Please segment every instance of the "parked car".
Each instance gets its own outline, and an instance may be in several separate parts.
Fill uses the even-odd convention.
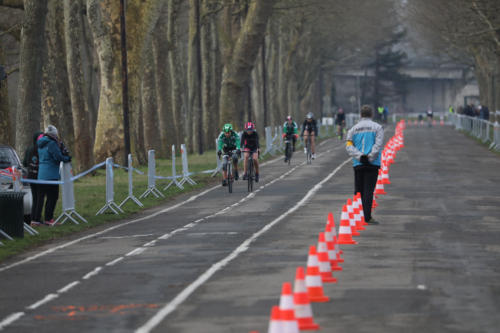
[[[19,158],[15,150],[11,147],[7,145],[0,145],[0,170],[9,168],[14,166],[18,169],[22,171],[23,177],[24,179],[28,173],[23,167]],[[24,221],[30,221],[30,217],[32,204],[32,197],[30,185],[27,183],[21,183],[21,189],[25,194],[23,199],[24,205]],[[0,180],[0,191],[13,191],[13,182],[6,179],[2,177]]]

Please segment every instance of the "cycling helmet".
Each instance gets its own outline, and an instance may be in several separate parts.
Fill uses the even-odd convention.
[[[309,112],[308,114],[307,112],[306,119],[313,119],[314,117],[314,116],[312,112]]]
[[[226,123],[223,127],[223,132],[231,132],[233,129],[232,125],[230,123]]]
[[[250,131],[251,129],[251,131],[255,130],[255,125],[251,122],[247,122],[244,127],[246,131]]]
[[[292,120],[292,116],[288,115],[286,118],[286,120]]]

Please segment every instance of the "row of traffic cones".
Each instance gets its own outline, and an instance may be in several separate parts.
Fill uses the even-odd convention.
[[[268,333],[297,333],[304,330],[319,330],[320,326],[314,321],[311,303],[324,303],[331,299],[325,295],[323,283],[337,283],[337,279],[333,275],[333,271],[339,271],[343,269],[339,264],[345,261],[341,256],[343,252],[338,245],[357,244],[353,237],[360,235],[360,231],[364,231],[367,224],[364,215],[362,202],[360,193],[357,193],[353,198],[349,198],[343,206],[340,221],[338,238],[333,213],[328,214],[324,230],[319,233],[317,245],[310,245],[306,270],[301,266],[297,266],[293,290],[290,282],[283,283],[279,306],[272,306]],[[376,194],[385,193],[383,184],[390,184],[388,176],[389,165],[393,163],[397,151],[403,147],[403,132],[405,125],[404,120],[397,125],[395,134],[386,145],[382,154],[382,166],[376,186],[383,186],[375,190]]]

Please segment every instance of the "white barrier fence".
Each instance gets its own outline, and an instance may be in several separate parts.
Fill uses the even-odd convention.
[[[71,163],[60,163],[61,181],[50,181],[29,179],[17,177],[15,171],[0,170],[0,179],[13,182],[13,191],[19,191],[22,186],[21,182],[26,183],[62,185],[62,213],[56,218],[56,223],[63,224],[69,220],[75,224],[88,223],[76,210],[76,205],[74,191],[74,181],[104,166],[106,171],[106,201],[103,207],[95,213],[99,215],[109,211],[115,214],[124,213],[122,206],[130,200],[140,207],[144,206],[140,200],[151,194],[157,198],[165,198],[164,194],[157,188],[156,180],[170,180],[169,184],[163,189],[165,191],[173,185],[183,191],[185,184],[196,185],[196,182],[190,177],[196,174],[210,174],[214,177],[223,166],[216,153],[216,168],[199,172],[190,172],[186,147],[183,143],[180,148],[182,163],[182,174],[177,174],[176,165],[176,152],[174,144],[172,148],[172,157],[171,176],[156,175],[156,159],[154,150],[148,151],[148,183],[146,191],[138,198],[134,195],[133,180],[133,172],[144,174],[133,167],[131,154],[128,155],[128,166],[126,167],[113,163],[113,158],[109,157],[104,161],[73,177]],[[263,154],[276,154],[284,151],[284,143],[281,126],[265,127],[265,136],[266,148]],[[119,205],[115,202],[114,193],[114,169],[118,167],[128,170],[128,195]],[[318,124],[319,137],[326,137],[335,126]],[[33,235],[39,233],[24,222],[25,231]],[[355,117],[347,117],[349,123],[354,124]],[[7,239],[12,239],[9,235],[5,234],[0,229],[0,233]]]

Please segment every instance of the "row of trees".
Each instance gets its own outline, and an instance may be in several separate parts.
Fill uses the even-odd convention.
[[[447,53],[452,60],[463,62],[469,62],[474,69],[479,88],[481,103],[493,110],[500,110],[500,1],[496,0],[442,0],[438,1],[428,0],[407,0],[407,15],[409,23],[413,26],[418,28],[421,37],[425,39],[427,44],[439,53]]]
[[[201,153],[212,146],[222,124],[230,121],[238,129],[248,120],[256,122],[258,128],[283,122],[287,113],[298,119],[311,110],[319,115],[323,98],[332,92],[332,71],[341,63],[365,63],[374,60],[376,46],[391,38],[397,26],[393,0],[352,0],[347,2],[336,0],[125,0],[128,96],[122,97],[123,74],[121,69],[122,49],[120,14],[120,0],[2,0],[0,4],[0,38],[10,38],[17,41],[19,49],[19,85],[17,91],[17,108],[9,111],[7,102],[0,103],[0,141],[13,143],[21,154],[31,142],[32,133],[49,123],[55,124],[74,153],[77,169],[84,169],[108,156],[123,159],[125,151],[125,136],[128,119],[131,150],[140,163],[146,162],[146,149],[155,149],[163,156],[168,156],[171,144],[187,143],[189,150]],[[123,115],[123,101],[129,105],[128,118]],[[8,114],[16,114],[12,123]],[[8,89],[2,85],[2,95]],[[0,46],[0,63],[3,50]]]

